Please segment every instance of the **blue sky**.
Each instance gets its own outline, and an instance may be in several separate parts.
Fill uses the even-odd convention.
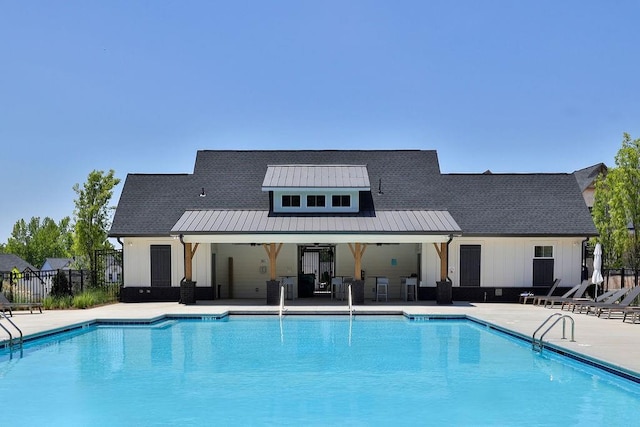
[[[625,131],[637,139],[640,135],[638,1],[387,0],[293,1],[17,1],[0,0],[0,143],[2,147],[0,241],[5,243],[16,221],[37,216],[58,220],[73,213],[74,183],[83,183],[91,170],[114,170],[123,181],[127,173],[191,173],[197,149],[384,149],[407,148],[438,150],[442,172],[570,172],[600,162],[612,165]]]

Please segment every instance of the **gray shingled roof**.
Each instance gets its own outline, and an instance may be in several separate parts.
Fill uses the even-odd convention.
[[[578,183],[580,190],[583,191],[593,184],[597,178],[601,173],[606,173],[607,169],[606,165],[603,163],[599,163],[594,165],[578,170],[573,173]]]
[[[20,272],[21,272],[27,269],[27,268],[33,271],[39,271],[35,267],[15,254],[0,254],[0,272],[11,272],[15,266]]]
[[[544,235],[588,236],[597,234],[593,221],[574,177],[570,174],[478,174],[466,175],[451,174],[442,176],[443,191],[440,202],[444,205],[461,227],[464,235]]]
[[[48,263],[48,265],[51,269],[52,270],[59,270],[67,268],[68,269],[70,265],[73,261],[73,259],[69,258],[46,258],[44,264],[43,262],[43,266]]]
[[[362,211],[368,212],[400,210],[448,211],[460,227],[464,235],[571,235],[586,236],[595,235],[596,231],[574,176],[570,174],[498,174],[440,175],[436,151],[405,150],[339,151],[334,150],[310,151],[198,151],[193,174],[177,175],[128,175],[118,204],[110,234],[114,236],[167,236],[186,210],[269,210],[269,193],[263,192],[261,187],[269,165],[299,164],[303,165],[318,164],[366,165],[372,192],[361,195],[360,206]],[[206,196],[200,197],[203,188]]]

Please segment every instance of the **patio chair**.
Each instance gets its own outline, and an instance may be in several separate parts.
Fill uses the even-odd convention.
[[[537,296],[531,292],[527,292],[520,294],[520,300],[519,302],[526,305],[529,300],[534,304],[534,300],[539,296]],[[547,294],[544,296],[552,296],[557,287],[561,280],[562,279],[556,278],[553,283]]]
[[[607,303],[609,304],[614,303],[624,297],[624,296],[629,290],[629,288],[623,288],[621,289],[614,290],[612,294],[601,301],[586,301],[588,300],[578,301],[574,302],[572,308],[572,312],[578,311],[578,313],[582,313],[582,309],[587,309],[591,306],[595,304],[602,303]]]
[[[348,300],[349,296],[349,286],[351,283],[352,285],[354,280],[353,277],[347,276],[342,278],[344,296],[345,300]]]
[[[388,301],[388,295],[389,279],[385,277],[379,277],[377,278],[376,279],[376,301],[380,301],[383,296],[385,301]]]
[[[610,318],[613,312],[619,312],[623,313],[623,310],[629,306],[640,294],[640,285],[632,288],[619,303],[595,303],[589,306],[587,313],[588,314],[593,307],[595,313],[599,318],[605,310],[608,313],[607,318]]]
[[[628,315],[630,318],[632,323],[635,325],[636,321],[640,320],[640,307],[638,306],[630,306],[623,309],[623,322],[626,322]]]
[[[566,297],[565,296],[549,297],[545,299],[544,308],[553,308],[557,304],[564,304],[575,299],[582,298],[587,289],[592,283],[588,280],[583,280],[573,294]]]
[[[557,298],[567,298],[572,296],[579,289],[581,285],[575,285],[563,294],[560,296],[539,296],[535,298],[533,304],[536,305],[540,305],[544,302],[546,305],[546,301],[550,299]]]
[[[593,302],[605,302],[612,296],[616,293],[616,290],[610,290],[600,295],[595,299],[588,297],[578,297],[570,298],[562,302],[561,311],[566,307],[568,311],[570,308],[573,312],[573,307],[577,304],[581,304],[585,303],[587,304]]]
[[[335,298],[337,300],[344,300],[346,295],[345,290],[345,286],[343,282],[343,277],[333,277],[331,280],[331,299]]]
[[[10,302],[4,294],[0,291],[0,309],[4,314],[7,310],[10,316],[13,316],[13,309],[24,308],[28,308],[33,315],[33,309],[38,309],[41,314],[42,312],[42,303],[16,303]]]
[[[416,301],[417,277],[410,277],[406,278],[403,284],[403,291],[404,301],[408,301],[410,297],[412,301]]]

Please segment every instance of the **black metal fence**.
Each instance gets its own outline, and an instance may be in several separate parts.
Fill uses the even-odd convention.
[[[123,282],[122,271],[122,251],[111,250],[109,251],[96,251],[95,263],[92,269],[73,269],[38,271],[26,270],[22,272],[10,272],[0,273],[0,291],[12,302],[18,303],[29,302],[41,302],[48,296],[75,296],[89,290],[96,290],[105,293],[107,300],[118,301]]]
[[[1,290],[10,301],[19,303],[26,302],[42,302],[45,297],[55,295],[76,295],[81,293],[92,286],[92,274],[91,270],[60,270],[32,271],[26,270],[20,273],[4,273],[2,279]]]
[[[123,258],[121,250],[111,249],[109,250],[95,250],[94,265],[92,266],[93,274],[93,282],[98,287],[106,290],[118,300],[120,289],[123,285]]]

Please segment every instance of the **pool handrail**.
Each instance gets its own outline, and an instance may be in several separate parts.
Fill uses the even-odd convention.
[[[285,289],[285,284],[281,282],[280,291],[280,296],[279,313],[279,317],[282,318],[284,310]]]
[[[22,348],[23,342],[23,334],[19,327],[8,317],[6,315],[3,311],[0,311],[0,318],[4,318],[5,319],[18,331],[20,336],[19,343]],[[13,346],[13,336],[9,330],[1,323],[0,322],[0,326],[9,335],[9,344],[10,350]]]
[[[573,318],[569,315],[560,313],[554,313],[547,318],[535,331],[532,336],[532,350],[542,352],[544,346],[543,339],[546,334],[561,320],[563,321],[562,334],[562,339],[566,339],[566,319],[568,318],[571,322],[572,325],[571,330],[571,342],[575,342],[575,322]],[[541,335],[536,342],[535,334],[551,319],[557,316],[559,316]]]

